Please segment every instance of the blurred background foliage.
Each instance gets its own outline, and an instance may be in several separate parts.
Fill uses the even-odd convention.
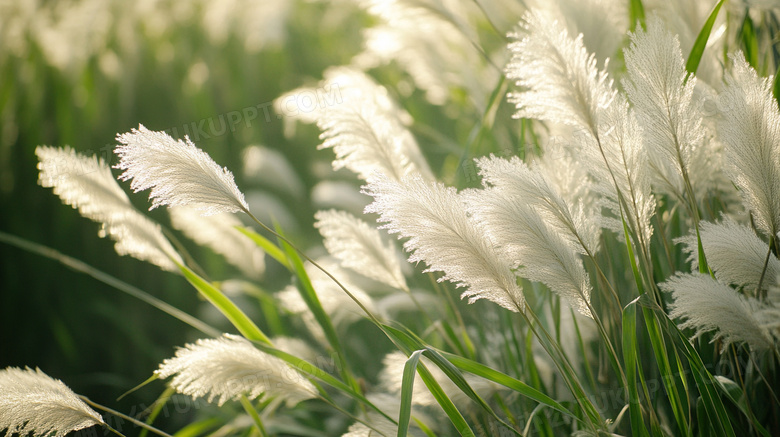
[[[196,1],[0,1],[0,230],[52,247],[136,286],[188,312],[203,316],[197,294],[183,279],[131,258],[117,256],[111,240],[97,238],[99,225],[85,219],[37,183],[36,145],[71,146],[82,153],[99,155],[113,164],[114,136],[141,124],[182,138],[187,133],[219,163],[233,170],[246,193],[262,189],[292,213],[296,241],[313,238],[313,210],[308,201],[284,197],[284,187],[264,187],[242,176],[242,150],[249,145],[266,145],[284,154],[296,169],[308,191],[316,180],[309,169],[315,160],[329,160],[330,151],[316,152],[318,134],[313,126],[288,140],[283,134],[283,121],[274,113],[270,103],[285,91],[318,80],[326,66],[347,61],[361,48],[360,30],[368,18],[354,6],[330,7],[323,3],[298,1],[224,2]],[[149,405],[156,395],[148,390],[115,403],[116,396],[146,379],[162,360],[172,355],[174,348],[199,336],[178,321],[106,285],[51,260],[2,244],[0,254],[0,366],[37,366],[95,400],[129,413],[143,403]],[[204,249],[196,257],[215,280],[234,274],[218,256]],[[257,118],[245,117],[231,127],[229,113],[259,106]],[[140,210],[149,209],[144,194],[130,195]],[[152,211],[150,217],[164,224],[168,222],[166,211]],[[192,125],[203,126],[197,134]]]
[[[328,66],[349,64],[363,47],[363,30],[378,21],[352,1],[323,2],[299,0],[269,1],[146,0],[135,2],[95,0],[32,1],[0,0],[0,230],[47,246],[87,263],[230,332],[229,328],[183,279],[131,258],[117,256],[111,240],[97,238],[99,225],[85,219],[37,183],[36,145],[69,146],[84,154],[94,154],[114,165],[115,135],[143,125],[152,130],[164,130],[177,139],[188,133],[195,144],[232,171],[258,217],[278,219],[291,238],[303,247],[319,246],[321,238],[311,224],[318,206],[314,186],[324,179],[358,189],[359,183],[350,173],[331,170],[332,151],[317,151],[319,130],[313,125],[292,124],[273,109],[273,100],[298,86],[315,86]],[[0,243],[0,366],[40,367],[50,375],[65,380],[74,391],[129,414],[137,414],[162,391],[161,385],[134,393],[117,403],[116,396],[145,380],[175,348],[202,335],[148,305],[57,262]],[[456,180],[456,171],[465,154],[463,143],[512,154],[518,142],[513,130],[485,135],[480,129],[485,104],[493,103],[510,126],[512,111],[495,85],[504,58],[496,58],[482,101],[474,103],[466,87],[452,87],[434,99],[415,87],[414,78],[393,62],[371,72],[404,107],[416,122],[412,128],[434,171],[451,183],[476,184],[476,179]],[[242,155],[250,145],[276,149],[292,165],[302,187],[264,182],[245,167]],[[238,273],[217,254],[180,239],[214,281],[229,278]],[[503,53],[504,39],[484,20],[475,26],[483,45]],[[262,286],[278,291],[290,278],[270,261]],[[175,430],[192,420],[189,415],[177,414],[159,426]],[[141,212],[149,208],[144,193],[129,195]],[[151,218],[166,226],[170,221],[163,209],[149,212]],[[363,362],[373,362],[379,369],[381,354],[367,348]],[[503,33],[516,22],[518,16],[501,16]],[[505,147],[494,143],[503,134]],[[376,348],[388,345],[367,341]]]

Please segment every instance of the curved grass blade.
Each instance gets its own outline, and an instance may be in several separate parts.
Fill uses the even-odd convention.
[[[302,298],[322,329],[330,345],[336,353],[339,360],[339,369],[342,375],[342,378],[346,381],[357,391],[359,387],[351,372],[340,341],[329,315],[327,314],[322,306],[305,269],[303,262],[297,252],[291,245],[284,241],[280,240],[282,248],[284,249],[288,262],[299,281],[298,287],[297,287]],[[281,229],[277,229],[277,232],[282,236]]]
[[[736,436],[729,417],[721,400],[716,387],[718,385],[717,381],[707,369],[696,350],[690,343],[686,337],[657,304],[649,300],[649,297],[643,296],[637,301],[640,305],[652,311],[661,328],[668,333],[676,346],[687,359],[691,368],[691,373],[700,392],[700,402],[697,406],[697,411],[706,413],[707,419],[718,435],[732,437]]]
[[[424,350],[417,350],[410,355],[405,364],[403,373],[401,393],[401,402],[398,423],[398,437],[406,437],[411,417],[411,403],[413,394],[414,382],[418,364]]]
[[[623,324],[623,355],[627,380],[627,388],[629,399],[629,408],[631,429],[634,436],[646,436],[648,435],[642,414],[640,401],[638,392],[637,369],[637,359],[638,355],[636,334],[636,306],[637,298],[626,306],[623,311],[622,326]]]
[[[245,337],[250,340],[259,341],[264,343],[271,344],[270,340],[244,312],[238,307],[218,289],[185,266],[177,263],[177,265],[184,275],[187,280],[208,300],[219,310],[223,313],[239,332]]]
[[[688,76],[695,74],[698,68],[710,35],[719,11],[721,8],[725,0],[720,0],[715,6],[701,30],[695,41],[686,63],[686,69],[688,72]]]
[[[284,251],[271,241],[249,228],[240,226],[236,226],[237,230],[251,239],[259,247],[266,253],[285,267],[291,269]]]

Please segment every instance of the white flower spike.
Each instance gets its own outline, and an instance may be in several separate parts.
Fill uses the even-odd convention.
[[[216,398],[220,407],[227,401],[245,395],[252,399],[264,394],[286,400],[288,405],[293,405],[301,401],[315,397],[317,392],[313,385],[303,376],[283,361],[257,349],[249,341],[237,336],[226,334],[216,339],[201,339],[178,350],[175,357],[165,360],[154,373],[162,378],[173,376],[171,386],[178,392],[195,398],[205,396],[210,403]]]
[[[152,204],[150,210],[162,205],[175,206],[190,206],[198,210],[205,216],[225,212],[249,211],[243,194],[236,186],[233,175],[228,169],[221,167],[206,153],[197,147],[185,135],[185,141],[175,140],[164,132],[151,131],[139,124],[139,128],[117,136],[117,141],[121,143],[114,151],[121,158],[115,168],[126,170],[119,178],[125,180],[132,179],[131,188],[136,192],[151,188],[150,197]]]
[[[38,146],[35,151],[39,159],[39,184],[45,187],[51,187],[56,195],[65,203],[78,209],[81,215],[102,224],[101,237],[108,235],[116,242],[115,249],[119,255],[130,255],[140,260],[152,263],[167,271],[178,271],[174,261],[182,263],[181,258],[162,233],[160,226],[136,210],[125,193],[114,178],[108,165],[101,159],[81,155],[67,147],[63,149],[43,146]]]
[[[23,369],[10,367],[0,371],[0,431],[7,430],[6,435],[25,435],[32,433],[36,435],[47,436],[53,433],[55,437],[62,437],[70,432],[105,423],[100,414],[92,409],[61,381],[51,378],[39,369],[33,370],[29,368]]]

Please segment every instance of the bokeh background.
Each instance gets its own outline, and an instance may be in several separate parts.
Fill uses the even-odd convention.
[[[0,230],[50,247],[81,260],[195,315],[205,315],[195,291],[181,278],[131,258],[117,256],[111,240],[98,238],[99,225],[83,218],[37,182],[36,145],[66,146],[114,162],[112,151],[116,134],[129,131],[140,123],[153,130],[165,130],[177,138],[187,134],[219,163],[233,170],[243,191],[271,199],[290,214],[284,218],[296,241],[314,237],[312,206],[306,199],[315,180],[311,171],[313,162],[328,158],[329,151],[316,152],[317,128],[302,126],[294,137],[283,135],[284,123],[271,108],[271,102],[285,91],[319,80],[326,66],[349,60],[361,47],[360,30],[366,16],[347,2],[337,9],[318,2],[288,1],[13,1],[0,1]],[[189,327],[146,304],[59,263],[0,243],[0,366],[36,366],[98,402],[128,413],[155,400],[163,385],[142,390],[116,403],[117,396],[148,378],[161,360],[172,355],[175,347],[199,337]],[[268,147],[281,153],[293,165],[302,185],[299,200],[287,194],[289,187],[268,185],[243,175],[242,151],[251,145]],[[205,269],[217,279],[234,274],[216,254],[190,246]],[[145,193],[130,196],[141,211],[149,209]],[[167,213],[154,210],[150,216],[166,225]],[[244,108],[256,108],[260,115],[252,120]],[[243,118],[234,124],[236,112]]]
[[[0,0],[0,231],[53,248],[219,326],[221,321],[182,278],[128,257],[117,256],[111,240],[98,238],[99,225],[83,218],[37,182],[36,145],[70,146],[82,153],[98,155],[113,165],[115,136],[142,124],[152,130],[164,130],[177,139],[187,134],[218,163],[231,169],[255,212],[261,218],[278,220],[292,239],[305,248],[321,244],[313,224],[313,213],[345,185],[356,193],[360,184],[351,174],[331,171],[332,150],[317,150],[319,130],[315,126],[292,123],[273,110],[273,100],[296,87],[315,86],[328,66],[349,64],[364,48],[364,29],[378,21],[356,2],[209,0],[74,1]],[[60,263],[6,244],[0,244],[0,366],[37,367],[66,382],[74,391],[129,414],[137,414],[161,393],[160,381],[117,401],[122,393],[147,379],[163,359],[173,355],[174,348],[201,336],[181,322],[82,273],[72,271]],[[415,119],[414,133],[434,170],[455,184],[462,143],[485,144],[507,154],[477,130],[490,92],[498,82],[499,69],[491,67],[488,82],[475,77],[471,85],[420,91],[402,64],[387,62],[371,71],[380,82],[393,84],[387,90]],[[213,279],[226,279],[237,273],[212,251],[181,241]],[[291,279],[270,263],[261,285],[274,291]],[[503,41],[485,21],[476,26],[486,45],[503,50]],[[196,410],[159,420],[162,428],[176,429],[187,423]],[[292,167],[286,178],[262,177],[281,157]],[[148,209],[147,193],[130,194],[139,211]],[[170,222],[165,211],[153,210],[149,216],[165,226]],[[467,57],[486,67],[485,53],[469,52]],[[510,120],[511,109],[501,98],[499,117]],[[517,19],[508,15],[501,17],[505,32]],[[432,60],[437,74],[452,74]],[[484,89],[475,105],[471,91]],[[444,60],[453,53],[438,53]]]

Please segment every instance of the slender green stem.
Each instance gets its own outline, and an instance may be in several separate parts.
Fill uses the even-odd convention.
[[[118,290],[149,304],[209,336],[215,337],[222,335],[220,331],[173,306],[139,289],[70,256],[65,255],[54,249],[0,231],[0,241],[4,242],[32,253],[57,261],[74,270],[88,275]]]
[[[267,437],[268,435],[263,425],[262,420],[258,412],[252,403],[245,395],[241,395],[239,400],[247,414],[252,418],[256,428],[258,431],[261,437]]]
[[[88,398],[84,396],[79,396],[84,402],[93,407],[101,410],[121,418],[160,436],[165,437],[174,437],[169,434],[134,418],[112,409],[92,401]],[[118,431],[112,429],[112,431],[117,433],[119,435]]]

